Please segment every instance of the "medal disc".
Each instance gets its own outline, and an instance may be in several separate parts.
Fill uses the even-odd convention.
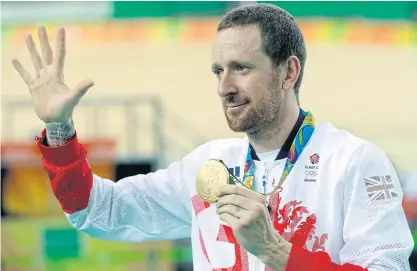
[[[216,195],[220,186],[224,184],[228,184],[229,180],[229,173],[227,169],[220,161],[214,160],[209,160],[206,164],[202,166],[198,172],[196,179],[196,188],[198,196],[205,201],[210,203],[214,203],[219,199]]]

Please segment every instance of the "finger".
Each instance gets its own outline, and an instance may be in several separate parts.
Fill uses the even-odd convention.
[[[265,199],[264,195],[258,193],[248,189],[245,187],[238,185],[225,184],[220,187],[217,196],[221,197],[225,195],[229,195],[233,194],[240,195],[249,199],[251,199],[255,200],[259,202],[263,202],[266,200]]]
[[[90,88],[94,85],[94,82],[90,79],[85,79],[77,84],[73,89],[74,97],[76,103],[78,103],[88,90]]]
[[[31,77],[30,73],[26,70],[18,60],[14,58],[12,61],[12,63],[15,68],[21,77],[27,85],[29,85],[31,81]]]
[[[257,203],[256,201],[249,199],[240,195],[232,194],[234,195],[227,195],[220,197],[216,204],[216,207],[219,208],[226,205],[233,205],[242,208],[246,210],[250,210],[254,208],[254,207]]]
[[[26,40],[27,47],[31,57],[31,59],[37,73],[39,73],[43,66],[41,57],[40,56],[37,49],[33,39],[32,35],[29,35]]]
[[[236,229],[241,223],[238,218],[228,213],[224,213],[220,215],[219,214],[220,219],[228,224],[232,229]]]
[[[53,60],[53,53],[49,40],[47,32],[45,26],[40,26],[38,29],[38,35],[40,42],[41,49],[43,60],[46,65],[51,65]]]
[[[217,209],[216,211],[218,215],[227,214],[229,214],[239,219],[244,217],[248,212],[248,211],[240,207],[233,205],[227,204],[229,205],[224,205]]]
[[[63,74],[64,69],[64,65],[66,53],[66,36],[65,29],[61,27],[61,28],[58,29],[57,36],[56,53],[55,64],[57,69],[60,74]]]

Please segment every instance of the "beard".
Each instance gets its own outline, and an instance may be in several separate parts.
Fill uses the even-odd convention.
[[[236,96],[231,96],[224,101],[223,104],[224,113],[230,129],[235,132],[243,132],[249,135],[257,135],[270,128],[275,123],[279,124],[281,106],[283,101],[282,92],[277,87],[270,87],[265,93],[265,95],[255,104],[245,97],[240,98]],[[239,101],[247,101],[249,102],[236,112],[230,113],[225,105],[226,101],[229,103],[235,103],[239,104]]]

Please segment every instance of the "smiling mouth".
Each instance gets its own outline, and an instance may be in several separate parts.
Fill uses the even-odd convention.
[[[236,108],[249,104],[247,103],[242,103],[244,104],[234,105],[230,105],[226,107],[228,108]]]

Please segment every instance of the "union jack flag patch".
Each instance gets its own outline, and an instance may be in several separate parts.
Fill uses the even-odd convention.
[[[398,195],[395,189],[395,187],[393,183],[392,178],[389,174],[385,176],[376,176],[368,178],[365,178],[365,184],[367,192],[368,195],[371,201],[381,200],[398,197]]]

